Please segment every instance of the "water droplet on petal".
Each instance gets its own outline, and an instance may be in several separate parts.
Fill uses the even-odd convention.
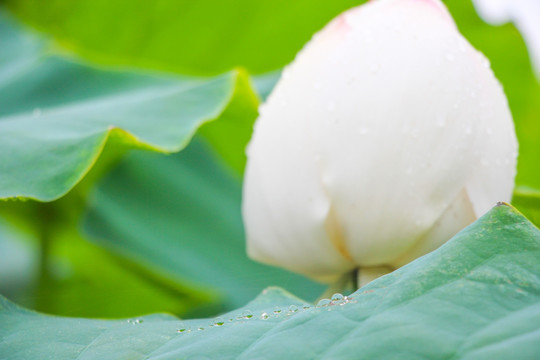
[[[302,308],[304,311],[310,309],[312,306],[309,304],[304,304],[303,303]]]
[[[199,326],[198,331],[200,331],[204,330],[204,327],[200,327]]]
[[[273,310],[274,314],[279,315],[281,312],[282,311],[280,307],[279,306],[275,306]]]
[[[263,312],[260,317],[261,317],[262,320],[267,320],[269,317],[268,313],[264,312]]]
[[[224,321],[223,319],[218,317],[218,318],[215,319],[213,325],[216,326],[220,326],[224,325]]]
[[[332,301],[336,302],[344,300],[343,299],[343,295],[340,293],[336,293],[332,295],[331,300]]]

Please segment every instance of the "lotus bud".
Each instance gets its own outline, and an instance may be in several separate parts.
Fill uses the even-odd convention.
[[[362,282],[403,265],[437,248],[484,213],[498,201],[510,201],[516,169],[517,143],[513,124],[506,98],[485,57],[473,48],[459,32],[446,8],[437,0],[379,0],[351,9],[332,21],[305,46],[288,67],[260,111],[247,152],[248,158],[243,191],[243,215],[246,229],[248,254],[254,259],[288,269],[324,282],[331,282],[356,269],[367,276]]]

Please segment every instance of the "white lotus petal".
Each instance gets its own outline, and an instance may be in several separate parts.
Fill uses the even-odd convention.
[[[311,40],[286,71],[271,95],[257,123],[249,151],[244,190],[244,215],[247,232],[249,254],[256,259],[329,281],[354,267],[373,267],[400,264],[437,247],[497,201],[509,201],[514,179],[516,139],[506,99],[485,58],[470,46],[458,32],[449,14],[438,0],[380,0],[348,11],[333,21]]]

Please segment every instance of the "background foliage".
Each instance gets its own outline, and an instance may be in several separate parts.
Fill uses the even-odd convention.
[[[51,314],[105,318],[115,318],[162,312],[189,317],[212,316],[241,307],[267,286],[279,286],[311,302],[325,290],[321,285],[294,274],[254,263],[245,256],[243,231],[240,214],[241,177],[245,162],[244,147],[249,139],[259,103],[266,96],[286,65],[315,31],[340,12],[363,1],[280,1],[133,1],[6,0],[0,11],[0,195],[5,201],[0,202],[0,293],[19,304]],[[447,0],[447,4],[464,36],[487,56],[508,97],[520,145],[514,204],[532,221],[540,225],[540,121],[540,84],[534,77],[522,37],[511,24],[493,28],[480,20],[469,1]],[[47,329],[52,318],[39,318],[4,301],[4,322],[19,314]],[[278,291],[272,302],[302,305]],[[88,322],[88,331],[101,326],[116,328],[114,322]],[[267,303],[260,311],[272,311]],[[157,316],[154,321],[171,321]]]

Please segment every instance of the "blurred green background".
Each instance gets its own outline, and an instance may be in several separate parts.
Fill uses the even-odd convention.
[[[90,317],[125,317],[156,312],[169,312],[184,317],[209,316],[244,305],[267,286],[278,285],[311,302],[325,290],[324,286],[285,271],[254,263],[246,257],[240,211],[242,170],[245,162],[244,147],[248,140],[259,102],[269,93],[281,70],[310,38],[335,15],[363,1],[281,0],[177,1],[4,0],[0,22],[0,123],[4,123],[0,157],[21,178],[0,179],[0,185],[13,190],[2,197],[24,196],[53,202],[11,199],[0,203],[0,293],[22,305],[48,313]],[[464,36],[487,56],[508,97],[520,143],[517,184],[513,203],[529,218],[540,225],[540,84],[533,74],[523,39],[512,24],[494,27],[482,22],[469,0],[445,0]],[[44,184],[40,177],[48,175],[39,169],[48,161],[67,177]],[[50,150],[56,157],[47,160],[34,144],[59,137]],[[110,132],[105,123],[112,112],[124,131]],[[78,118],[78,126],[62,132],[65,126],[73,126],[72,118]],[[22,187],[33,189],[31,193],[16,193]]]

